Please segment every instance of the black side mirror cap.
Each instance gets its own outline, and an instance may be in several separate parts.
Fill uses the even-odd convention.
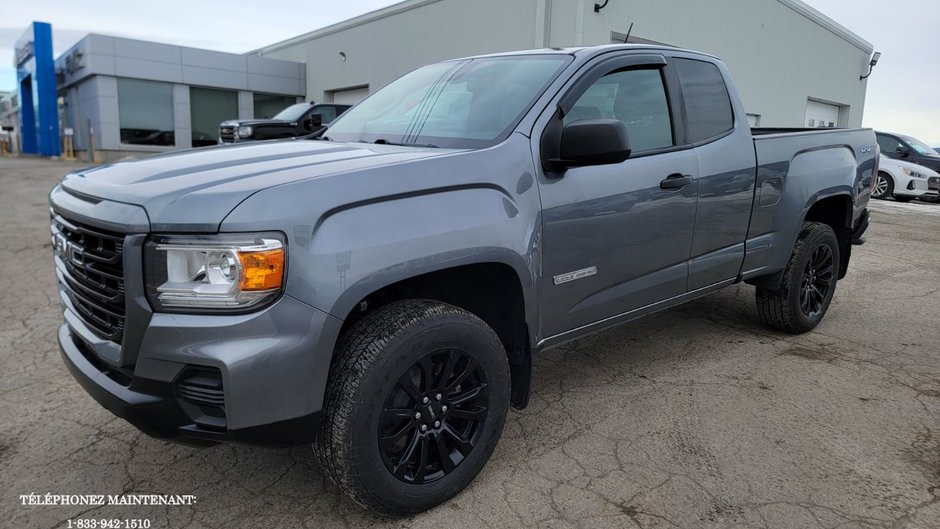
[[[631,153],[631,148],[628,134],[624,123],[616,119],[585,119],[572,122],[564,126],[561,137],[559,157],[550,161],[554,166],[570,167],[600,165],[620,163],[628,159]]]

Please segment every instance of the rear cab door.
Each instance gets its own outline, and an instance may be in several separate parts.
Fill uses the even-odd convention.
[[[726,67],[718,60],[699,54],[676,52],[670,58],[677,72],[687,138],[694,147],[699,169],[697,206],[695,216],[687,290],[691,292],[736,279],[740,272],[745,253],[745,243],[754,200],[756,168],[753,140],[745,111]]]

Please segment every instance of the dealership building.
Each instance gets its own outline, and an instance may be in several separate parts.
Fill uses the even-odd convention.
[[[457,57],[513,50],[632,42],[692,48],[722,57],[733,73],[752,125],[766,127],[859,127],[862,121],[869,64],[874,50],[871,44],[799,0],[474,0],[408,0],[241,55],[94,34],[86,36],[54,61],[54,90],[48,90],[51,76],[38,66],[52,61],[42,25],[36,22],[17,44],[16,52],[21,102],[33,105],[37,112],[19,112],[21,133],[40,136],[20,142],[23,147],[50,143],[51,125],[28,120],[49,119],[49,96],[58,108],[57,130],[70,136],[76,151],[88,151],[92,144],[105,160],[137,153],[215,144],[219,121],[235,118],[267,117],[299,100],[353,104],[399,76],[423,64]],[[34,101],[24,96],[31,86],[35,94],[50,94]],[[49,60],[33,55],[43,49]]]
[[[92,141],[105,158],[132,152],[146,152],[217,144],[219,122],[234,118],[269,117],[281,109],[302,99],[305,93],[305,71],[301,63],[92,34],[83,38],[55,61],[62,128],[73,131],[75,150],[86,151]]]

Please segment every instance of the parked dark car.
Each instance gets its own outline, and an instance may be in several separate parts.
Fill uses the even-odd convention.
[[[68,175],[50,192],[54,259],[64,320],[57,333],[65,366],[100,404],[154,437],[192,443],[314,444],[316,457],[341,490],[370,510],[397,516],[427,510],[463,490],[481,470],[498,443],[509,408],[528,405],[532,355],[597,331],[669,308],[743,281],[755,286],[756,311],[770,327],[789,333],[807,333],[821,322],[866,228],[873,176],[878,172],[878,149],[872,129],[751,130],[728,67],[711,55],[662,46],[611,45],[464,58],[424,66],[389,84],[333,122],[319,138],[187,151],[105,165]],[[848,295],[839,308],[844,319],[856,301]],[[501,464],[526,466],[508,450]]]
[[[923,142],[913,137],[894,133],[876,131],[876,138],[883,155],[926,167],[936,172],[940,172],[940,154],[936,149],[932,149]],[[933,192],[940,191],[940,179],[932,178],[928,181],[929,191]],[[931,202],[940,202],[940,197],[936,194],[920,196],[920,200]]]
[[[302,136],[312,134],[320,131],[337,117],[348,109],[351,105],[331,104],[297,103],[286,108],[271,119],[231,120],[220,123],[218,144],[235,143]]]

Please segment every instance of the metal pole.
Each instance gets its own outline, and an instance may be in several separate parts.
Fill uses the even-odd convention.
[[[98,163],[95,148],[95,144],[94,131],[89,118],[87,121],[89,133],[89,161],[92,163]]]

